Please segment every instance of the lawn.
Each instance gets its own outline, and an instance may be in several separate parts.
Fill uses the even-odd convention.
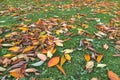
[[[54,47],[56,50],[54,54],[51,58],[48,58],[47,59],[42,65],[36,67],[31,65],[32,64],[38,61],[39,61],[39,59],[35,57],[33,61],[31,60],[26,61],[27,63],[27,67],[25,68],[32,68],[30,67],[37,69],[40,74],[36,76],[34,73],[29,73],[29,76],[25,76],[19,80],[91,80],[93,78],[98,78],[94,80],[109,80],[108,71],[110,70],[117,74],[119,77],[120,75],[120,1],[118,0],[0,0],[0,57],[0,67],[7,69],[2,72],[1,68],[0,71],[0,78],[1,80],[4,75],[6,78],[5,80],[15,80],[14,76],[10,75],[9,71],[7,71],[8,68],[12,66],[11,63],[12,63],[11,59],[16,56],[13,55],[23,54],[25,51],[24,50],[27,46],[31,46],[31,44],[23,45],[25,44],[23,39],[27,40],[21,36],[27,34],[28,34],[36,36],[35,39],[40,36],[44,37],[45,35],[49,35],[48,38],[45,43],[47,46],[43,46],[47,48],[48,49],[49,44],[50,40],[52,42],[53,38],[58,38],[62,41],[64,41],[60,44],[56,44]],[[48,64],[49,60],[52,58],[58,56],[61,58],[64,54],[65,49],[73,50],[73,52],[72,53],[68,53],[71,58],[71,60],[66,61],[62,66],[66,74],[66,76],[61,73],[56,66],[50,67],[49,69]],[[22,42],[16,46],[22,47],[21,52],[19,50],[18,53],[15,49],[10,50],[11,45],[10,47],[9,45],[18,41],[22,40]],[[30,50],[26,51],[26,52],[30,53],[30,51],[36,52],[37,51],[42,52],[43,47],[42,47],[42,43],[40,41],[40,49],[37,44],[37,50],[35,44],[34,50]],[[90,68],[91,69],[86,68],[86,64],[91,61],[94,63],[94,67]],[[39,27],[40,24],[40,28],[33,27],[33,28],[29,27],[33,24],[32,25],[35,24]],[[5,60],[6,59],[10,60],[10,63],[8,62],[2,63],[1,60]],[[22,27],[26,26],[25,27],[27,26],[27,31],[20,28]],[[97,60],[97,58],[101,54],[103,57],[99,60]],[[9,57],[4,56],[7,54],[12,54],[12,56],[7,56]],[[10,34],[17,31],[18,35],[16,34]],[[86,60],[85,57],[88,53],[89,54]],[[37,33],[37,29],[42,31],[38,31],[38,35]],[[32,31],[35,29],[34,33]],[[41,24],[43,28],[41,28]],[[88,57],[90,57],[89,61]],[[23,58],[22,60],[25,61]],[[49,57],[49,55],[46,56]],[[6,64],[7,66],[4,65]],[[97,66],[100,65],[102,66]]]

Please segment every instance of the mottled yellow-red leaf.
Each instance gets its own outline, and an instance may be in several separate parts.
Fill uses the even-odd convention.
[[[66,61],[66,59],[64,55],[62,55],[60,62],[60,66],[62,66]]]
[[[58,65],[56,65],[59,70],[65,75],[66,75],[66,74],[62,66]]]
[[[7,50],[14,52],[16,52],[21,48],[16,46],[15,47],[11,47]]]
[[[71,56],[67,53],[64,54],[64,55],[66,59],[66,60],[70,61],[71,60]]]
[[[48,67],[50,67],[54,66],[58,64],[60,59],[58,58],[60,57],[53,57],[53,58],[49,60],[48,65]]]
[[[4,42],[3,41],[3,39],[0,39],[0,43]]]
[[[34,49],[34,46],[29,46],[25,48],[22,53],[25,53]]]
[[[120,80],[119,76],[115,73],[112,71],[108,70],[108,76],[110,80]]]
[[[103,56],[103,54],[98,54],[96,61],[99,62],[102,60]]]
[[[90,54],[85,54],[84,57],[87,62],[90,61],[91,57],[90,59]]]
[[[25,77],[24,76],[24,75],[21,70],[21,68],[18,68],[10,71],[10,75],[18,79]]]

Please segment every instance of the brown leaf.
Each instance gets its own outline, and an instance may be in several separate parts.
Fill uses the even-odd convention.
[[[58,65],[56,65],[59,70],[65,75],[66,75],[66,74],[62,66]]]
[[[90,54],[85,54],[84,57],[87,62],[90,61]]]
[[[120,45],[120,40],[118,41],[116,41],[116,45]]]
[[[110,80],[120,80],[119,76],[115,73],[112,71],[108,70],[108,76]]]
[[[48,65],[48,67],[50,67],[54,66],[58,64],[60,59],[58,58],[60,57],[53,57],[53,58],[49,60]]]
[[[103,58],[103,54],[98,54],[96,61],[99,63],[102,59]]]

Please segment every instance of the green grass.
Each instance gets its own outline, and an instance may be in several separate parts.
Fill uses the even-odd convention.
[[[34,76],[34,74],[31,74],[31,77],[29,77],[21,79],[22,80],[29,80],[33,77],[35,77],[39,80],[47,80],[51,78],[51,79],[56,80],[89,80],[93,77],[100,77],[101,79],[102,80],[108,80],[107,71],[109,69],[113,71],[119,75],[120,73],[120,59],[119,57],[115,57],[111,56],[115,53],[114,45],[115,47],[114,41],[110,40],[106,37],[100,38],[102,39],[93,38],[92,44],[95,49],[100,53],[102,53],[104,54],[104,58],[103,59],[100,63],[107,64],[107,67],[103,68],[98,68],[96,67],[97,63],[95,61],[95,66],[93,72],[89,74],[87,70],[85,70],[85,66],[86,62],[84,58],[84,54],[89,53],[91,54],[94,53],[89,50],[83,48],[85,47],[79,47],[79,41],[82,40],[89,39],[89,37],[82,35],[69,36],[59,35],[55,35],[57,36],[61,38],[61,39],[70,38],[70,40],[66,42],[65,42],[63,47],[57,47],[57,51],[55,55],[53,56],[58,56],[63,54],[61,51],[68,48],[78,49],[79,50],[75,50],[71,55],[72,59],[71,63],[65,63],[63,66],[64,70],[65,69],[67,76],[62,75],[60,71],[58,71],[56,67],[48,68],[47,67],[47,62],[43,65],[39,67],[35,67],[40,71],[41,76]],[[1,2],[0,3],[0,11],[8,9],[8,6],[12,6],[16,7],[23,8],[23,11],[19,11],[17,12],[19,16],[10,16],[14,13],[10,13],[9,15],[4,15],[0,16],[0,21],[6,21],[4,22],[0,22],[0,27],[8,27],[6,26],[14,27],[16,23],[17,24],[21,24],[23,22],[26,24],[30,24],[36,21],[40,18],[44,19],[48,19],[52,17],[58,16],[58,18],[59,18],[66,21],[66,22],[70,20],[72,16],[75,16],[76,18],[77,13],[86,14],[88,15],[85,17],[79,18],[81,19],[75,18],[78,20],[74,23],[69,23],[79,28],[81,28],[85,30],[91,34],[92,36],[95,32],[99,31],[95,28],[95,25],[98,23],[95,21],[90,21],[87,23],[89,26],[89,28],[85,29],[82,27],[81,27],[80,23],[85,23],[85,18],[100,18],[101,22],[105,24],[109,24],[108,23],[113,16],[106,14],[98,13],[100,14],[89,14],[92,13],[92,7],[88,7],[84,6],[83,8],[79,7],[67,9],[67,8],[63,10],[58,8],[57,6],[59,5],[63,5],[72,4],[72,1],[70,0],[56,0],[52,1],[48,0],[40,0],[40,2],[36,2],[32,0],[5,0]],[[7,49],[6,48],[2,48],[1,50],[0,48],[0,54],[2,57],[2,55],[7,53]],[[30,22],[21,21],[22,18],[26,17],[27,19],[31,19],[31,22]],[[109,45],[109,49],[107,50],[103,49],[103,46],[105,43]],[[68,32],[72,32],[76,34],[77,34],[77,30],[75,29],[76,30],[71,30]],[[30,10],[24,8],[32,7],[36,7]],[[45,6],[45,4],[49,4],[49,3],[53,5],[51,6]],[[1,35],[0,34],[0,38],[2,38],[5,36]],[[14,80],[14,79],[10,77],[11,78],[7,80]],[[113,1],[120,1],[118,0],[110,0]],[[4,5],[4,7],[1,6]],[[106,1],[108,0],[103,0]]]

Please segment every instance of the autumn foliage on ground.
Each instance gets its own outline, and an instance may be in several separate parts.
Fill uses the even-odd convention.
[[[88,14],[86,13],[78,13],[75,15],[73,15],[67,20],[57,17],[57,16],[44,19],[39,17],[36,21],[32,22],[31,21],[31,20],[26,18],[22,18],[20,24],[15,24],[12,26],[5,26],[0,27],[0,50],[4,49],[8,49],[6,53],[0,56],[0,76],[4,76],[0,79],[2,80],[6,80],[8,78],[14,78],[18,80],[23,78],[26,77],[30,77],[31,72],[32,73],[36,76],[41,76],[41,70],[37,69],[38,67],[42,67],[45,63],[47,68],[46,69],[55,67],[55,68],[63,74],[58,74],[62,76],[66,76],[68,75],[66,74],[71,72],[66,72],[66,69],[64,69],[64,65],[69,63],[69,65],[72,65],[72,58],[76,55],[75,52],[80,50],[74,46],[72,48],[68,48],[64,47],[66,42],[72,41],[71,40],[70,36],[79,36],[88,37],[85,39],[80,39],[78,45],[80,48],[84,53],[83,58],[85,63],[83,69],[87,70],[88,74],[92,73],[93,72],[95,67],[99,68],[103,68],[107,67],[107,72],[106,74],[108,79],[113,80],[120,80],[120,75],[115,73],[114,71],[109,69],[107,63],[100,62],[105,58],[106,54],[102,53],[99,51],[97,51],[92,43],[97,39],[97,40],[101,40],[105,38],[114,44],[114,49],[117,51],[112,54],[113,59],[115,57],[120,57],[120,13],[119,9],[120,5],[116,2],[109,2],[93,0],[84,0],[82,4],[81,1],[83,0],[72,0],[70,4],[59,5],[55,6],[55,8],[60,9],[63,11],[66,9],[75,9],[77,8],[84,9],[84,7],[91,8],[91,13]],[[25,10],[19,7],[13,7],[12,5],[7,7],[7,9],[3,10],[0,11],[0,15],[6,15],[14,17],[21,15],[23,15],[19,13]],[[88,17],[89,14],[93,14],[91,15],[94,16],[96,14],[106,14],[112,16],[107,24],[103,23],[100,18],[96,16],[96,17]],[[91,27],[97,30],[90,33],[89,30],[90,29],[89,23],[90,21],[94,21],[97,23]],[[109,44],[105,43],[102,47],[106,52],[109,50]],[[49,7],[53,6],[51,9],[52,11],[54,8],[54,6],[51,2],[51,4],[47,3],[48,4],[42,4],[42,6]],[[101,77],[97,77],[97,78],[93,76],[90,80],[105,80]],[[57,54],[59,50],[58,48],[60,48],[62,47],[65,49],[61,51],[61,54]],[[84,17],[85,21],[83,22],[77,22]],[[39,0],[36,0],[35,3],[40,3]],[[43,9],[46,13],[49,9]],[[63,39],[60,36],[68,36]],[[78,33],[70,32],[73,30],[77,32]],[[24,22],[28,22],[30,24],[25,24]],[[61,0],[59,1],[55,0],[58,2],[61,2]],[[84,51],[88,49],[88,52]],[[35,80],[35,77],[34,79],[31,80]],[[39,9],[38,6],[37,9]],[[29,9],[32,10],[32,8]]]

